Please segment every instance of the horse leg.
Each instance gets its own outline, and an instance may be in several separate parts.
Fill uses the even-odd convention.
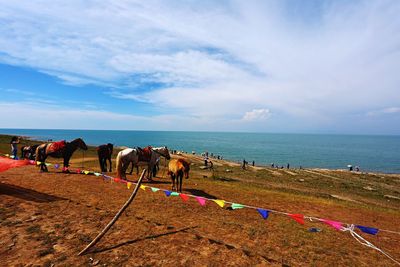
[[[132,166],[130,171],[129,174],[132,175],[134,166],[134,164],[132,161]],[[130,164],[129,162],[128,165]],[[127,165],[127,167],[128,167],[128,166]]]
[[[179,176],[179,182],[180,180],[179,187],[179,192],[182,192],[182,187],[183,173],[180,175]]]
[[[98,157],[100,168],[103,173],[102,159],[102,158],[99,153]]]
[[[175,186],[175,177],[173,173],[171,173],[171,178],[172,186],[171,190],[173,191]]]
[[[112,172],[112,165],[111,156],[108,157],[109,165],[109,172]]]

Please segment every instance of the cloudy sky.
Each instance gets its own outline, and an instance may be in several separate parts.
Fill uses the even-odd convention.
[[[18,1],[0,0],[0,128],[120,129],[141,130],[246,131],[305,133],[400,134],[400,1],[211,1],[127,1],[123,0],[83,1]]]

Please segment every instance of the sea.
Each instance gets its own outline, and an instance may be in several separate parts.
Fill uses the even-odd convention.
[[[98,145],[106,143],[112,143],[116,146],[136,147],[153,146],[167,146],[171,149],[199,154],[206,152],[211,156],[220,156],[227,160],[238,162],[245,160],[251,164],[254,160],[256,166],[268,166],[275,165],[293,168],[314,168],[347,169],[348,165],[357,166],[363,171],[390,173],[400,173],[400,136],[358,135],[300,134],[264,133],[212,132],[166,131],[128,131],[106,130],[79,130],[13,129],[0,129],[0,134],[8,134],[26,136],[39,140],[71,140],[80,137],[89,145]]]

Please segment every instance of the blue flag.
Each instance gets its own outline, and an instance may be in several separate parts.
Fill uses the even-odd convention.
[[[267,210],[261,209],[257,209],[257,210],[261,215],[264,219],[267,219],[269,215],[269,211]]]
[[[362,232],[367,233],[372,235],[376,235],[378,233],[379,229],[375,228],[367,227],[359,225],[356,225],[356,227],[360,229]]]

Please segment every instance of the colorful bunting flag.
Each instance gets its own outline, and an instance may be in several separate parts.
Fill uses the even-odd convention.
[[[121,179],[119,178],[115,178],[110,180],[114,180],[114,182],[118,182],[116,183],[120,182]]]
[[[145,192],[146,190],[146,186],[144,185],[140,185],[140,189],[144,190]]]
[[[58,164],[54,164],[54,168],[57,169],[58,169],[60,165]]]
[[[80,171],[82,170],[78,169],[77,168],[76,173],[80,174],[82,172]]]
[[[35,161],[34,160],[30,160],[29,163],[33,165],[35,165]]]
[[[201,197],[196,197],[196,199],[201,206],[205,206],[206,202],[206,199]]]
[[[225,201],[223,200],[214,199],[213,202],[214,202],[222,208],[224,207],[225,203]]]
[[[101,176],[101,173],[94,172],[94,175],[98,177],[99,176]]]
[[[236,203],[232,203],[231,208],[234,209],[240,209],[246,207],[244,205]]]
[[[53,164],[49,163],[45,163],[46,166],[51,166]]]
[[[132,184],[131,182],[127,182],[127,187],[129,190]]]
[[[269,211],[264,209],[260,209],[261,208],[257,209],[257,210],[264,219],[267,219],[269,215]]]
[[[41,165],[41,162],[37,161],[36,163],[37,165]]]
[[[342,224],[341,222],[333,221],[329,220],[321,219],[321,221],[329,225],[337,230],[341,230],[342,228]]]
[[[179,196],[179,193],[177,192],[171,192],[171,194],[169,195],[174,196]]]
[[[91,172],[89,171],[85,170],[83,171],[85,175],[87,175]]]
[[[356,227],[360,229],[362,232],[367,233],[372,235],[376,235],[379,231],[379,229],[375,228],[362,226],[360,225],[356,225]]]
[[[304,215],[300,214],[287,214],[296,221],[301,224],[304,224]]]
[[[188,195],[184,194],[179,194],[179,195],[183,201],[186,201],[184,202],[188,201],[189,197]]]
[[[151,187],[152,192],[156,192],[160,190],[159,188]]]
[[[165,194],[168,198],[171,194],[171,191],[165,190],[164,191]]]

